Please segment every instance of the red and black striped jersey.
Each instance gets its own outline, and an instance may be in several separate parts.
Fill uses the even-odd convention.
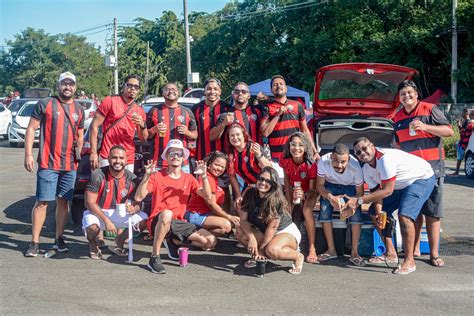
[[[155,126],[161,122],[164,122],[167,126],[167,130],[164,137],[160,137],[158,133],[154,135],[152,140],[153,160],[157,162],[157,167],[163,168],[167,166],[167,162],[161,159],[161,155],[170,139],[178,139],[182,141],[185,147],[189,147],[189,142],[187,136],[179,133],[178,128],[179,125],[186,125],[190,131],[194,131],[197,129],[195,118],[191,110],[181,105],[175,108],[170,108],[162,104],[154,106],[149,112],[148,111],[146,124],[149,129]]]
[[[229,112],[234,112],[234,122],[241,124],[249,135],[252,141],[257,143],[262,144],[262,141],[260,133],[260,120],[262,115],[262,111],[260,106],[253,106],[249,105],[244,109],[242,110],[234,108],[231,108]],[[220,115],[218,123],[221,123],[224,119],[224,113]],[[223,135],[226,135],[227,131],[227,126],[224,130]]]
[[[31,116],[40,121],[40,139],[38,161],[39,168],[60,171],[69,171],[76,170],[77,166],[77,162],[75,162],[73,150],[73,144],[77,136],[77,130],[84,128],[84,110],[77,102],[63,103],[56,97],[50,97],[39,100]],[[71,126],[70,120],[75,126]],[[73,134],[76,130],[76,136]]]
[[[399,143],[402,150],[408,152],[424,159],[430,163],[432,167],[436,177],[444,176],[444,162],[445,154],[443,146],[442,138],[427,132],[420,131],[416,131],[416,135],[411,136],[409,130],[409,125],[415,118],[428,125],[446,125],[450,126],[448,121],[442,111],[436,105],[424,102],[419,102],[415,109],[410,113],[406,113],[403,107],[396,113],[393,119],[397,142]]]
[[[98,194],[96,202],[101,209],[115,209],[116,204],[121,204],[126,202],[126,200],[133,196],[133,192],[135,188],[135,185],[133,181],[136,177],[133,173],[125,169],[122,178],[116,178],[111,175],[109,171],[109,166],[99,168],[93,171],[91,175],[90,180],[86,188],[87,191],[93,192]]]
[[[255,154],[250,150],[252,143],[247,141],[245,148],[242,152],[237,151],[234,147],[232,154],[231,152],[229,155],[228,173],[232,175],[237,174],[242,177],[247,184],[255,184],[261,169],[258,164],[258,160]]]
[[[210,130],[218,124],[218,119],[222,113],[229,112],[230,108],[229,104],[225,103],[224,101],[220,100],[218,104],[214,106],[207,105],[204,100],[195,105],[192,110],[196,119],[198,134],[196,153],[197,160],[202,160],[209,153],[217,150],[222,151],[224,143],[223,137],[215,141],[210,142]]]
[[[277,115],[279,109],[283,106],[288,106],[288,111],[282,115],[280,117],[272,132],[268,137],[268,142],[270,147],[272,159],[279,159],[282,153],[289,136],[296,132],[300,132],[300,122],[305,120],[305,114],[303,106],[297,101],[287,99],[284,104],[278,102],[274,100],[271,102],[263,106],[262,119],[267,120],[267,122]]]
[[[474,122],[474,120],[467,120],[463,125],[463,126],[460,131],[460,139],[459,143],[461,147],[461,148],[466,149],[469,142],[470,136],[471,138]]]

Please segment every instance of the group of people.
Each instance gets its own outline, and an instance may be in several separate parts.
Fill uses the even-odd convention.
[[[382,210],[391,218],[394,211],[398,210],[406,260],[393,271],[397,274],[408,274],[416,270],[414,258],[420,254],[416,246],[425,214],[430,246],[430,262],[437,267],[445,265],[438,252],[444,170],[441,138],[452,135],[452,129],[443,114],[436,106],[419,101],[419,91],[413,81],[404,81],[399,88],[399,98],[403,106],[393,119],[399,149],[378,148],[368,137],[358,138],[353,144],[355,158],[346,144],[336,144],[331,152],[320,157],[307,125],[303,105],[286,97],[287,88],[284,76],[276,75],[271,80],[272,98],[256,105],[249,105],[250,95],[248,84],[240,82],[232,90],[233,107],[221,100],[221,82],[217,79],[208,79],[205,84],[205,99],[189,110],[178,103],[180,93],[176,83],[168,83],[161,89],[165,103],[156,105],[147,113],[135,101],[140,85],[140,77],[131,74],[124,81],[120,95],[107,96],[98,107],[90,127],[90,163],[92,172],[85,196],[86,211],[82,223],[88,241],[91,259],[101,259],[104,242],[100,234],[105,230],[117,233],[112,252],[125,257],[126,224],[130,220],[134,228],[141,231],[146,228],[153,237],[153,246],[148,266],[153,273],[166,273],[160,257],[160,247],[164,245],[171,260],[178,260],[178,247],[184,242],[208,251],[215,249],[219,237],[233,233],[251,256],[244,266],[253,267],[258,259],[288,260],[292,262],[291,274],[301,274],[305,257],[299,250],[301,235],[298,226],[304,220],[308,241],[307,263],[316,263],[337,257],[332,230],[333,211],[337,209],[352,226],[352,246],[350,262],[358,267],[366,263],[357,251],[362,222],[361,205],[371,203],[369,214],[387,245],[387,254],[369,259],[371,263],[398,262],[397,253],[390,241],[392,236],[382,219]],[[77,78],[67,71],[59,76],[57,97],[45,98],[38,103],[28,127],[25,142],[25,168],[33,173],[32,144],[36,128],[40,127],[40,150],[38,160],[36,201],[32,214],[32,241],[25,256],[36,256],[39,252],[39,240],[48,202],[57,199],[57,224],[54,248],[60,252],[70,250],[63,236],[69,202],[72,198],[77,160],[75,153],[82,148],[84,112],[73,100]],[[134,173],[135,135],[151,144],[152,157],[146,164],[144,177],[135,188]],[[327,252],[317,255],[315,245],[315,224],[313,212],[319,197],[320,201],[319,217],[328,246]],[[153,199],[150,214],[143,212],[143,201],[149,193]],[[126,214],[120,214],[118,205],[125,206]],[[364,194],[364,182],[369,186],[370,194]]]

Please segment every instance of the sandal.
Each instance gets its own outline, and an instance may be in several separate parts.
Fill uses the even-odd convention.
[[[406,267],[402,268],[402,267],[400,264],[397,268],[392,271],[393,274],[402,275],[406,275],[415,271],[416,271],[416,266],[410,267]]]
[[[358,266],[364,266],[366,265],[364,259],[360,257],[351,257],[349,260],[353,265]]]
[[[380,256],[372,257],[368,260],[368,263],[372,264],[376,264],[393,263],[398,263],[398,258],[390,258],[384,255]]]
[[[326,253],[324,253],[320,255],[318,259],[320,262],[329,260],[333,259],[336,259],[337,257],[337,255],[333,255]]]
[[[91,250],[90,254],[90,258],[94,260],[101,260],[103,257],[101,250],[96,251],[98,252],[92,252]]]
[[[292,268],[289,270],[288,271],[290,274],[297,275],[301,274],[303,268],[304,260],[304,255],[302,254],[300,254],[299,258],[300,260],[298,261],[302,264],[296,266],[295,264],[298,260],[294,263],[292,264]]]
[[[306,262],[308,263],[315,264],[321,263],[318,261],[318,257],[317,255],[314,257],[308,255],[306,258]]]
[[[244,263],[245,268],[251,269],[249,268],[255,268],[256,266],[256,260],[252,259],[250,259]]]
[[[445,264],[443,259],[440,257],[439,256],[437,257],[430,256],[430,262],[432,266],[437,267],[444,267]]]
[[[120,248],[116,246],[112,246],[108,247],[109,250],[110,251],[118,256],[119,256],[123,257],[128,255],[127,251],[123,248]]]

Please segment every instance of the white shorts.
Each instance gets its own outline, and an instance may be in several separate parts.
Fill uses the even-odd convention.
[[[99,156],[99,167],[101,168],[109,165],[108,159],[105,159]],[[125,165],[125,169],[126,169],[133,173],[134,171],[134,163],[133,163]]]
[[[128,222],[130,217],[132,221],[132,226],[137,226],[139,222],[147,219],[148,215],[144,212],[141,211],[135,214],[131,215],[127,215],[124,217],[120,217],[115,209],[102,209],[104,215],[108,217],[113,223],[117,228],[128,228]],[[105,223],[103,222],[95,215],[88,210],[86,210],[83,215],[82,224],[84,231],[88,227],[94,224],[98,225],[101,230],[105,230]]]
[[[298,228],[295,223],[291,223],[289,226],[282,230],[277,232],[275,235],[280,235],[278,234],[286,233],[291,235],[295,238],[297,242],[297,245],[298,247],[301,241],[301,234]]]

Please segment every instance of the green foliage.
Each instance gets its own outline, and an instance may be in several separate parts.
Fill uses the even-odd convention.
[[[453,136],[445,138],[443,138],[443,144],[446,158],[453,159],[455,159],[457,155],[456,142],[458,142],[460,138],[459,130],[457,128],[453,128],[454,134]],[[454,127],[458,124],[454,121],[450,124]]]

